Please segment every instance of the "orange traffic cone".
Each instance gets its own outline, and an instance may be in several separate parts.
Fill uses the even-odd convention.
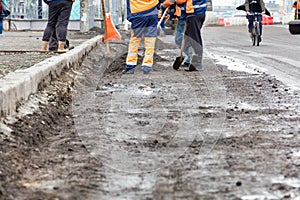
[[[107,31],[106,29],[107,33],[108,41],[117,40],[121,40],[121,36],[120,34],[117,30],[115,26],[112,21],[111,15],[112,14],[108,13],[106,15],[106,21]],[[106,35],[104,34],[102,41],[103,40],[104,43],[106,40]]]

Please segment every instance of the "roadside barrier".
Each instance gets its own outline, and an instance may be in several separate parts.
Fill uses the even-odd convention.
[[[270,25],[274,24],[274,20],[273,16],[268,16],[264,15],[262,18],[262,24],[265,25]]]
[[[224,26],[224,18],[218,18],[218,25],[223,26]]]

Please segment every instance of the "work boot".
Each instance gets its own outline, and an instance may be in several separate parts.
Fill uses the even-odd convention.
[[[48,43],[50,42],[46,41],[42,41],[41,51],[45,52],[48,51]]]
[[[146,66],[141,66],[141,68],[144,74],[147,74],[151,72],[152,71],[152,67]]]
[[[58,44],[58,48],[57,52],[67,52],[70,50],[67,48],[65,48],[65,42],[59,41]]]
[[[134,74],[135,69],[130,69],[128,70],[126,69],[122,71],[122,74]]]
[[[125,68],[122,72],[122,74],[134,74],[136,65],[131,65],[127,64],[126,63]]]
[[[204,70],[202,63],[202,55],[198,54],[196,54],[192,56],[191,63],[189,67],[190,68],[185,69],[185,71],[200,71]]]

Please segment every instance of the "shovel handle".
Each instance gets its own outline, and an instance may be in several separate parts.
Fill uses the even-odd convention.
[[[157,30],[159,28],[167,12],[169,8],[170,7],[167,7],[164,12],[163,15],[162,15],[160,20],[159,21],[157,25]]]
[[[106,16],[105,5],[104,0],[101,0],[102,6],[102,11],[104,22],[104,26],[106,41],[106,49],[108,54],[110,54],[110,51],[109,42],[107,29]]]

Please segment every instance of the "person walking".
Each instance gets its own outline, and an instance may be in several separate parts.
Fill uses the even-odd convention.
[[[186,28],[184,36],[184,43],[186,47],[184,48],[188,48],[188,54],[191,60],[190,64],[189,65],[185,70],[186,71],[200,71],[204,69],[202,64],[203,56],[203,46],[201,30],[205,20],[207,7],[207,0],[176,0],[177,5],[182,5],[186,14]]]
[[[158,6],[159,0],[127,0],[127,20],[131,22],[131,35],[128,48],[128,53],[126,58],[126,62],[125,69],[121,72],[124,74],[133,74],[135,70],[137,64],[138,58],[138,48],[143,36],[144,38],[145,54],[142,63],[141,68],[144,74],[148,74],[151,70],[152,71],[155,43],[157,36],[158,14]]]
[[[48,51],[48,47],[50,39],[55,30],[56,30],[57,37],[58,43],[58,47],[57,51],[60,52],[65,52],[69,51],[69,50],[65,48],[67,33],[67,29],[71,12],[72,8],[73,1],[76,1],[74,0],[53,0],[46,4],[50,5],[49,6],[48,22],[43,35],[42,42],[41,51]]]

